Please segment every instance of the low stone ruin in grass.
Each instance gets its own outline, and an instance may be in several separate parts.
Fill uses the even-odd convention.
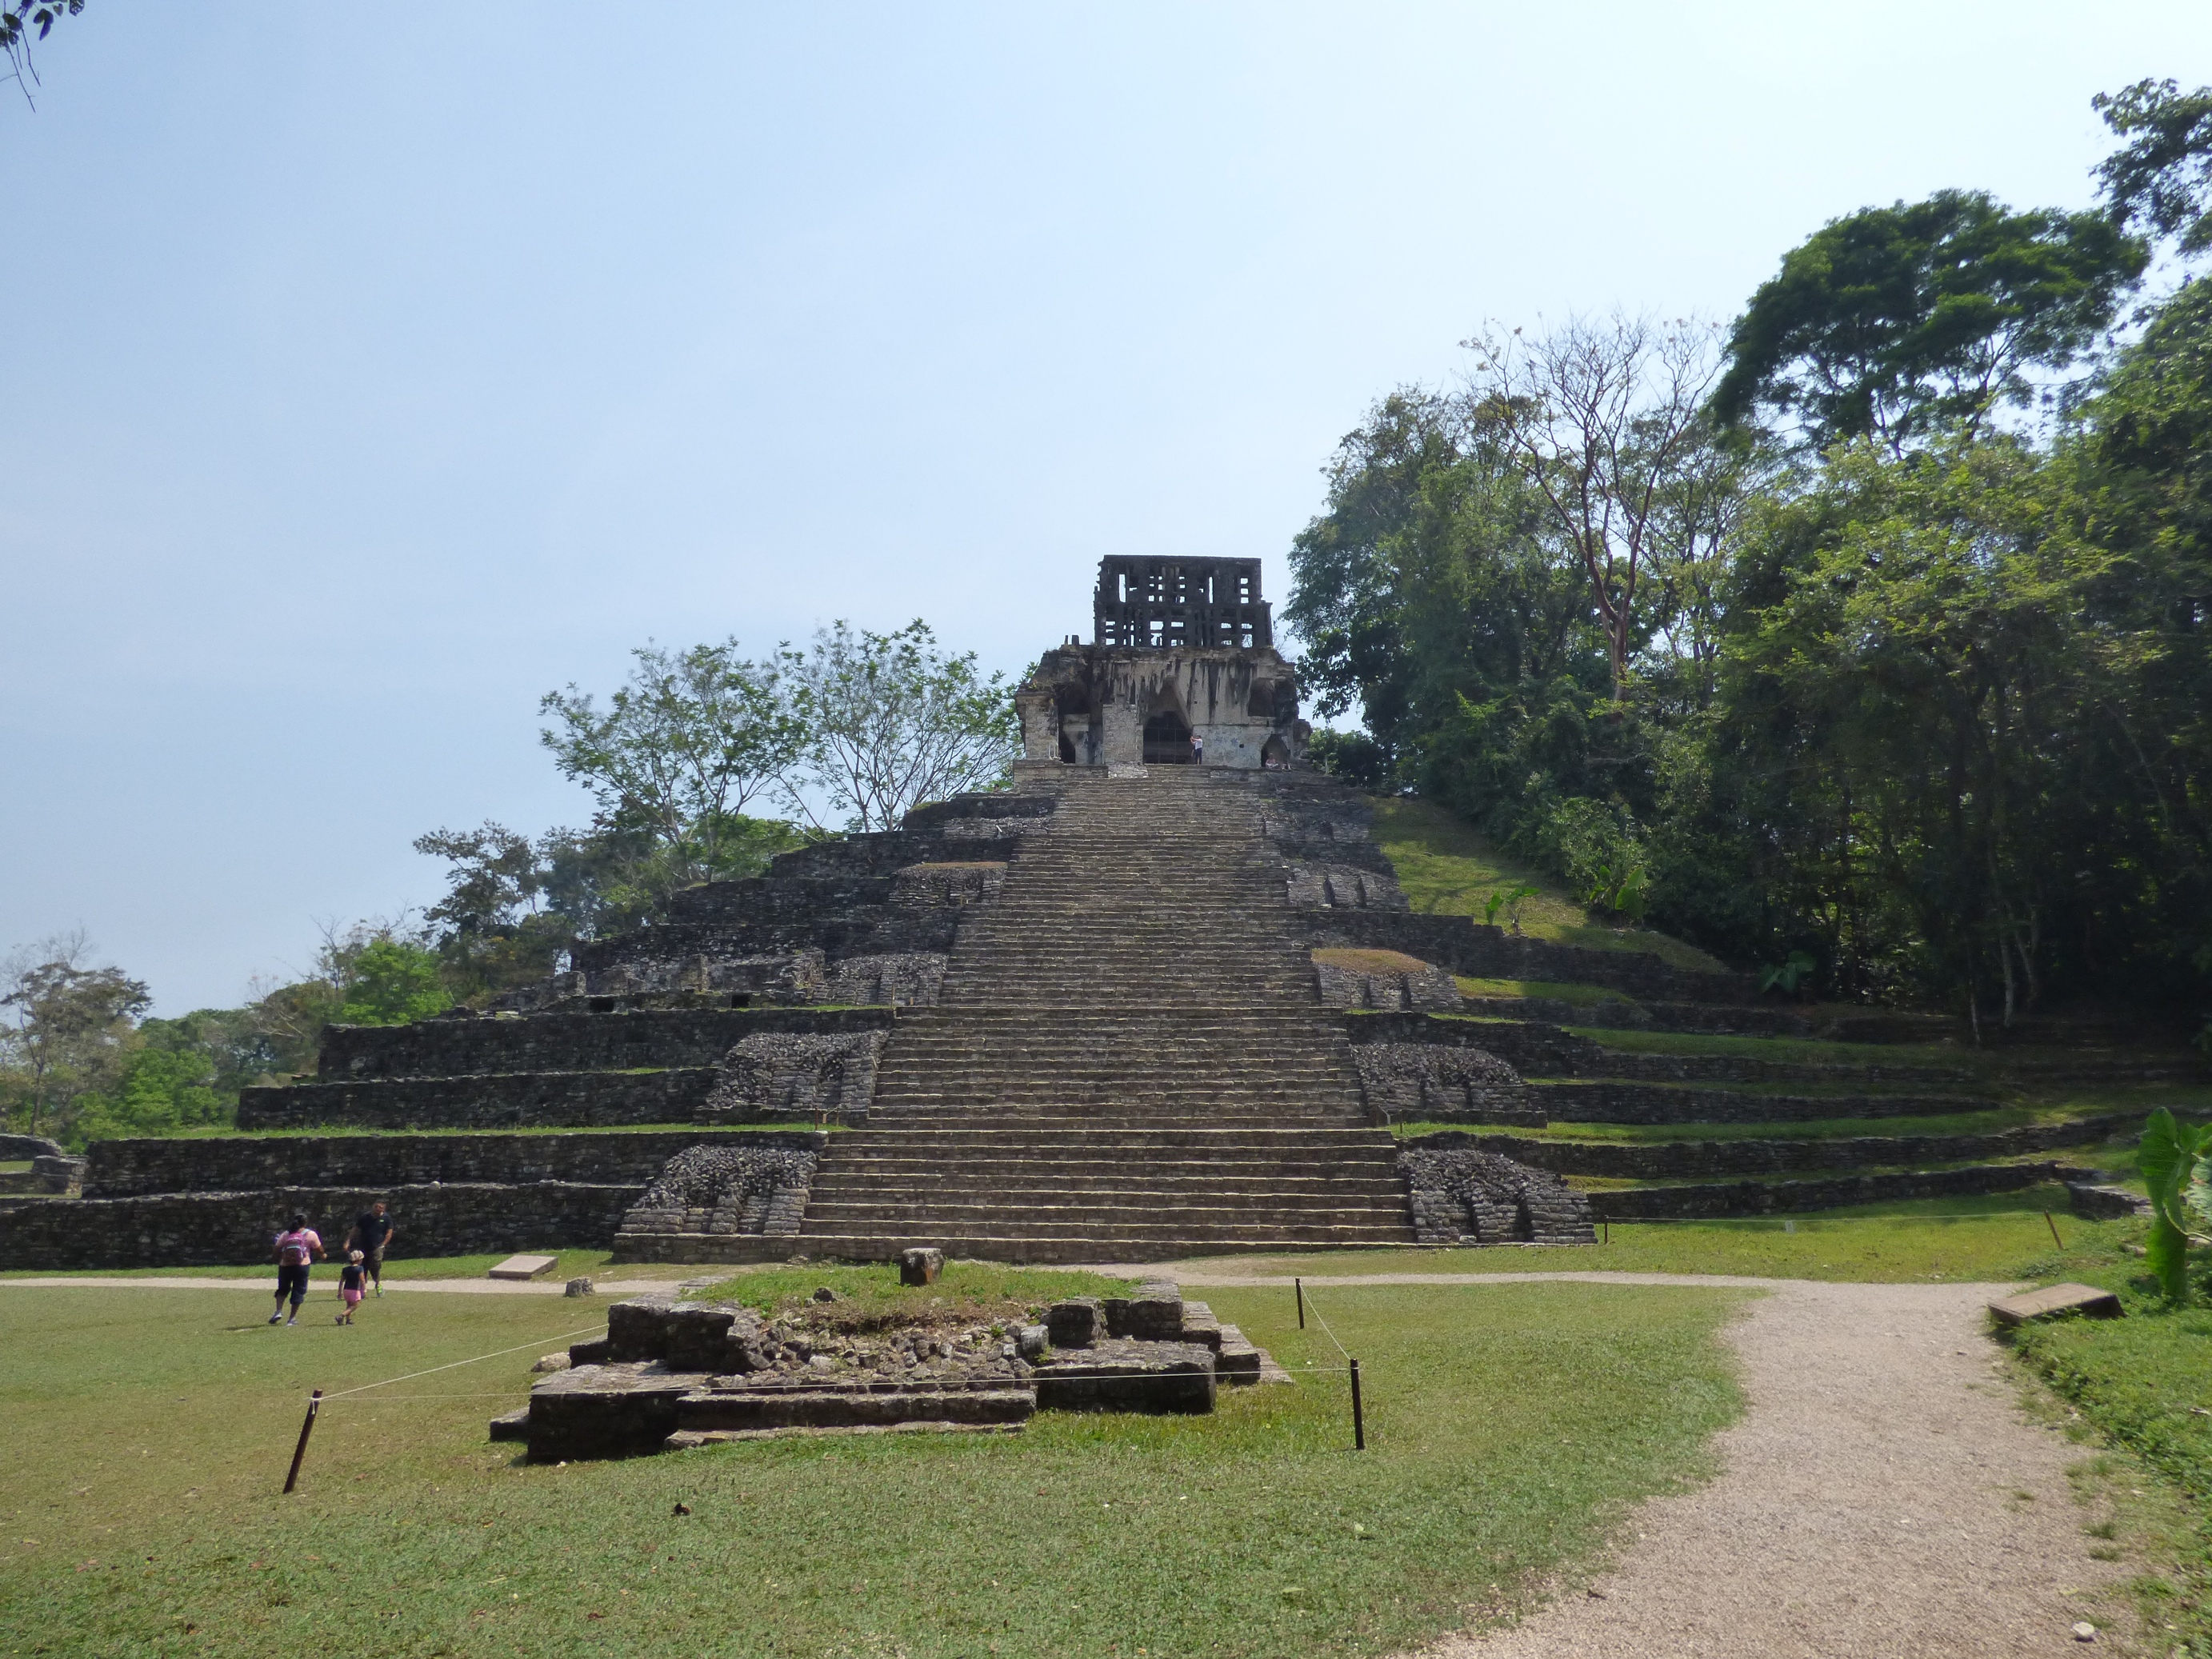
[[[605,1458],[793,1433],[926,1431],[1017,1431],[1037,1409],[1210,1413],[1218,1386],[1260,1382],[1267,1358],[1233,1327],[1219,1323],[1203,1303],[1185,1302],[1171,1281],[1141,1284],[1127,1297],[1076,1297],[1044,1308],[939,1304],[889,1313],[855,1310],[823,1289],[811,1301],[765,1315],[738,1304],[641,1297],[611,1307],[607,1336],[574,1345],[532,1389],[527,1407],[492,1421],[493,1439],[525,1441],[534,1462]]]

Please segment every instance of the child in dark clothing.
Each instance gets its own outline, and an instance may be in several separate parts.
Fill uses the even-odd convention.
[[[366,1274],[363,1253],[356,1249],[349,1253],[348,1261],[340,1271],[340,1291],[344,1310],[336,1317],[335,1323],[353,1325],[355,1312],[362,1299]]]

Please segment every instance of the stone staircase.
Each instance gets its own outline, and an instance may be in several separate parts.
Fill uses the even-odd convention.
[[[1129,776],[1068,775],[1048,833],[1024,839],[995,901],[963,920],[936,1006],[902,1017],[884,1051],[867,1127],[834,1137],[816,1177],[797,1248],[812,1255],[869,1257],[916,1243],[1001,1260],[1152,1259],[1207,1249],[1412,1244],[1412,1216],[1389,1134],[1370,1122],[1340,1021],[1318,1005],[1304,936],[1285,905],[1282,860],[1262,839],[1254,777],[1223,770],[1166,766]]]

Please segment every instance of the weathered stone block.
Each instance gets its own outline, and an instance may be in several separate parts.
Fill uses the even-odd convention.
[[[1989,1303],[1990,1313],[2001,1323],[2014,1327],[2033,1320],[2065,1314],[2105,1319],[2122,1317],[2124,1310],[2118,1296],[2112,1291],[2074,1283],[2062,1283]]]
[[[677,1401],[707,1385],[706,1375],[673,1372],[659,1362],[580,1364],[547,1378],[532,1388],[526,1436],[532,1461],[546,1462],[622,1456],[656,1451],[677,1426]]]
[[[1044,1319],[1051,1344],[1055,1348],[1085,1348],[1107,1334],[1105,1315],[1099,1297],[1077,1297],[1054,1304],[1048,1310]]]
[[[1387,1121],[1464,1121],[1501,1122],[1533,1127],[1545,1121],[1529,1088],[1509,1064],[1483,1048],[1455,1045],[1371,1042],[1357,1045],[1352,1052],[1370,1109]]]
[[[1106,1297],[1103,1304],[1109,1335],[1156,1342],[1177,1340],[1181,1335],[1183,1306],[1179,1288],[1171,1281],[1162,1280],[1142,1283],[1130,1297]]]
[[[1216,1383],[1213,1352],[1196,1344],[1111,1339],[1085,1350],[1047,1360],[1035,1370],[1038,1408],[1078,1411],[1122,1411],[1156,1413],[1204,1413],[1214,1409]]]
[[[732,1048],[723,1060],[723,1079],[702,1107],[700,1115],[707,1121],[831,1121],[844,1124],[865,1121],[872,1097],[884,1032],[871,1030],[824,1035],[763,1034],[749,1036]]]
[[[908,1249],[901,1252],[898,1258],[902,1284],[908,1285],[927,1285],[938,1282],[945,1263],[945,1253],[939,1249],[924,1247]]]
[[[1590,1200],[1557,1176],[1496,1155],[1468,1148],[1464,1134],[1439,1134],[1402,1145],[1398,1170],[1407,1181],[1417,1237],[1431,1244],[1522,1243],[1576,1245],[1596,1241]]]

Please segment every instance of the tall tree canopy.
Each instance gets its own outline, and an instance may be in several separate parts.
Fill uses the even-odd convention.
[[[1780,271],[1756,291],[1729,339],[1729,366],[1715,390],[1712,407],[1722,420],[1739,425],[1770,415],[1796,424],[1812,447],[1869,436],[1896,453],[1948,422],[1978,428],[2000,404],[2025,403],[2033,396],[2030,370],[2065,367],[2105,329],[2148,262],[2148,248],[2101,213],[2008,210],[1985,192],[1950,190],[1918,203],[1865,209],[1831,222],[1784,258]]]
[[[2212,248],[2212,86],[2182,94],[2175,82],[2143,80],[2114,94],[2100,94],[2092,102],[2115,134],[2128,141],[2098,168],[2099,179],[2114,216],[2124,222],[2146,224],[2160,235],[2175,238],[2182,252],[2192,253]]]
[[[820,793],[834,810],[848,814],[848,827],[862,832],[890,829],[915,805],[1000,782],[1018,752],[1018,726],[1005,676],[979,672],[975,653],[950,654],[939,648],[929,624],[919,619],[889,635],[854,628],[842,619],[817,632],[810,651],[785,654],[794,721],[805,733],[799,775],[786,780],[783,799],[811,820],[815,816],[804,784]]]

